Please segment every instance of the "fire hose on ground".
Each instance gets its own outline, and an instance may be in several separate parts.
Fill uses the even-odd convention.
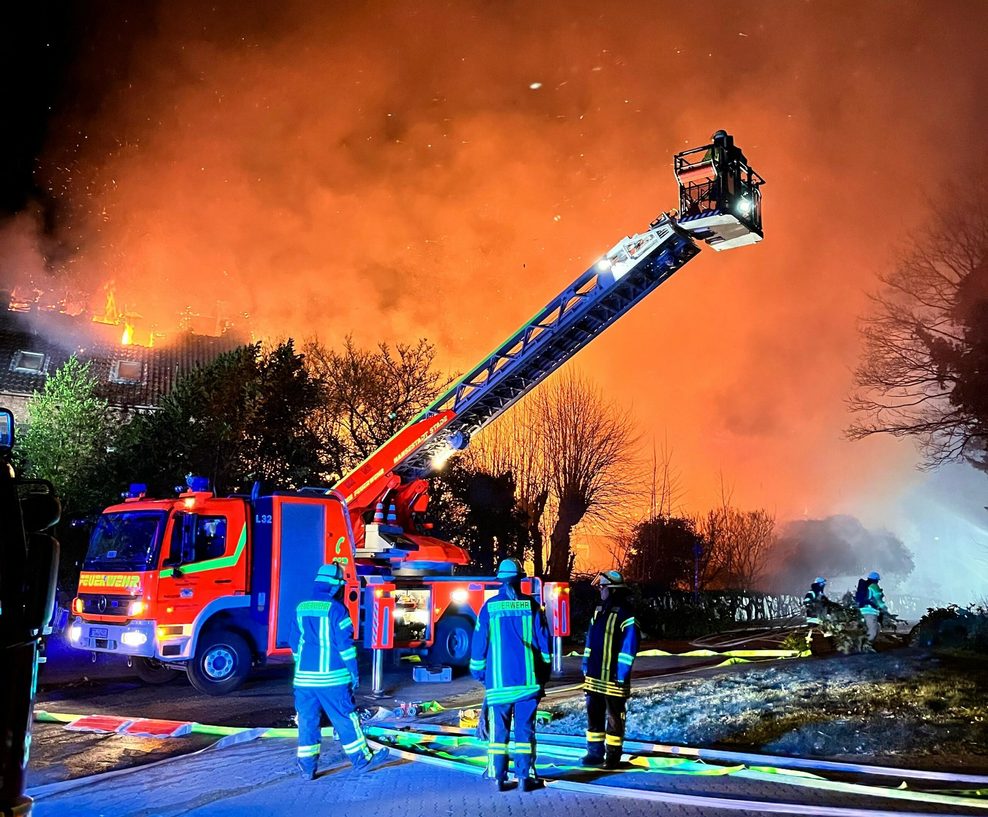
[[[550,786],[561,790],[727,810],[752,810],[764,813],[793,813],[840,817],[901,815],[907,812],[808,805],[803,803],[760,801],[633,788],[613,784],[615,774],[722,776],[844,794],[971,809],[988,809],[988,776],[917,770],[801,758],[735,752],[626,740],[628,767],[616,773],[588,770],[578,764],[584,748],[584,738],[539,732],[538,770]],[[364,724],[365,733],[371,742],[385,746],[401,758],[481,775],[486,769],[486,744],[475,737],[470,730],[421,722],[412,726],[383,722]],[[35,714],[38,721],[61,723],[72,729],[93,729],[133,735],[193,734],[214,735],[223,739],[214,748],[261,738],[291,739],[298,736],[295,728],[228,727],[185,722],[70,715],[39,711]],[[900,780],[896,787],[828,779],[821,772]],[[44,786],[32,792],[37,798],[85,783],[79,780]],[[949,790],[920,790],[907,788],[906,779],[952,786]],[[570,780],[560,775],[591,772],[601,776],[593,782]],[[332,729],[323,729],[324,736],[331,737]]]

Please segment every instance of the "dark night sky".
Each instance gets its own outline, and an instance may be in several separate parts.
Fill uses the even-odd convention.
[[[855,326],[876,278],[922,225],[943,182],[976,177],[985,157],[988,2],[767,0],[748,4],[471,2],[189,2],[30,3],[7,51],[2,158],[0,285],[71,286],[97,294],[112,280],[120,303],[167,329],[185,307],[250,315],[250,327],[265,335],[315,333],[332,344],[351,331],[361,344],[431,337],[451,367],[468,367],[619,239],[676,204],[670,156],[727,126],[765,179],[765,242],[719,257],[706,252],[579,357],[577,364],[620,403],[633,405],[647,438],[670,439],[694,510],[716,501],[723,473],[741,506],[768,507],[784,518],[844,512],[881,524],[901,491],[915,487],[915,452],[907,442],[845,442],[846,398],[859,349]]]

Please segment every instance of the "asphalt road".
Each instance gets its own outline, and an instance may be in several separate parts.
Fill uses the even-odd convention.
[[[100,654],[94,664],[90,653],[72,650],[57,638],[48,644],[48,659],[40,675],[35,709],[64,714],[101,714],[198,722],[212,725],[254,727],[293,727],[294,707],[290,665],[270,665],[255,671],[242,688],[233,694],[216,698],[194,690],[181,671],[167,684],[152,686],[139,681],[124,659]],[[35,723],[27,783],[29,788],[103,772],[137,766],[204,748],[215,741],[214,737],[195,734],[180,738],[152,739],[112,734],[68,731],[63,724]],[[395,708],[397,701],[439,700],[450,711],[476,703],[482,696],[481,686],[464,673],[443,684],[412,682],[410,664],[385,662],[385,697],[371,697],[369,655],[361,651],[361,688],[357,696],[358,706]],[[661,675],[709,665],[711,659],[662,658],[641,659],[635,664],[636,676]],[[578,659],[566,658],[562,677],[553,681],[548,693],[570,690],[582,681]]]

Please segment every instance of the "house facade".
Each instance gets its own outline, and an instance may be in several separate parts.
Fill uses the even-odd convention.
[[[25,422],[27,402],[72,355],[91,365],[91,371],[98,381],[100,395],[122,415],[153,408],[174,386],[177,381],[197,367],[208,364],[221,354],[247,341],[229,332],[216,336],[182,332],[150,346],[127,343],[119,325],[96,322],[86,315],[70,315],[63,312],[12,308],[9,298],[0,298],[0,406],[11,408],[18,422]]]

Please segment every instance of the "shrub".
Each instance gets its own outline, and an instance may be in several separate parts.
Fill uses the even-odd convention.
[[[913,641],[919,646],[952,648],[984,654],[988,654],[988,605],[971,603],[965,607],[954,604],[936,608],[929,608],[915,629]]]

